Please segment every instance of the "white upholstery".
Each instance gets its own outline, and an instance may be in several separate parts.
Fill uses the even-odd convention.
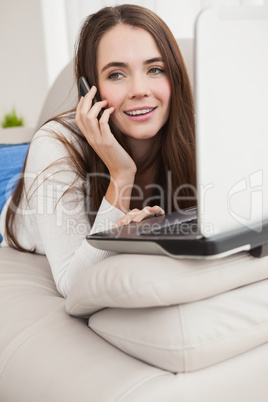
[[[0,128],[0,144],[14,144],[25,143],[30,142],[35,131],[33,127],[9,127],[11,128],[6,128],[4,129]]]
[[[159,368],[177,373],[198,370],[229,359],[265,343],[268,339],[268,279],[238,289],[196,302],[165,307],[138,309],[105,309],[94,315],[89,319],[89,326],[98,334],[112,344],[128,354]]]
[[[49,91],[46,98],[37,123],[37,129],[49,119],[54,116],[67,111],[71,110],[76,107],[78,100],[78,94],[75,79],[73,61],[71,60],[66,66],[56,79]]]
[[[4,402],[71,402],[75,401],[110,402],[216,402],[253,402],[267,402],[268,394],[267,374],[268,370],[268,343],[215,365],[189,373],[174,374],[151,366],[122,352],[95,334],[87,325],[87,320],[70,317],[65,311],[65,301],[56,291],[48,263],[45,257],[38,255],[31,255],[0,247],[0,400]],[[215,310],[215,319],[220,320],[219,314]],[[125,311],[121,309],[122,314],[121,319],[125,319]],[[113,314],[113,309],[107,309],[107,314]]]
[[[233,357],[268,341],[268,279],[268,258],[255,259],[247,253],[242,253],[219,260],[179,260],[159,256],[137,255],[120,255],[109,258],[96,265],[80,277],[69,293],[66,302],[67,313],[77,316],[87,316],[104,308],[110,308],[93,315],[89,321],[89,327],[112,344],[129,354],[158,367],[175,372],[185,372],[200,369]]]
[[[139,308],[165,306],[201,300],[253,282],[268,278],[268,258],[255,259],[246,253],[241,253],[218,260],[178,260],[163,256],[137,255],[118,255],[102,261],[83,274],[73,286],[66,300],[66,308],[68,313],[77,316],[86,316],[106,307]]]

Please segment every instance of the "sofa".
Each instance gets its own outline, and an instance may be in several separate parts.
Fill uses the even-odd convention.
[[[23,253],[7,247],[0,247],[0,402],[7,402],[124,402],[268,402],[268,257],[256,258],[245,252],[219,259],[178,259],[157,255],[135,255],[125,254],[115,255],[97,264],[79,278],[65,299],[57,292],[47,258],[42,255]],[[59,76],[48,95],[38,121],[38,125],[42,124],[49,115],[60,112],[58,104],[63,110],[77,101],[71,62]],[[192,56],[193,44],[191,40],[179,40],[192,81]],[[63,101],[59,104],[59,92]]]

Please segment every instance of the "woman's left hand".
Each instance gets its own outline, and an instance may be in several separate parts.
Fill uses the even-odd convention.
[[[123,225],[127,225],[131,223],[132,222],[140,222],[145,219],[156,216],[160,216],[165,214],[165,212],[161,207],[157,206],[150,207],[148,206],[141,210],[137,209],[134,209],[130,211],[121,218],[115,222],[114,227],[118,227]]]

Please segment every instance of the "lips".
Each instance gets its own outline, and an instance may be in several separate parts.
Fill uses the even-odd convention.
[[[152,111],[156,109],[155,107],[145,107],[141,108],[137,108],[123,112],[129,116],[138,116],[145,115],[152,112]]]

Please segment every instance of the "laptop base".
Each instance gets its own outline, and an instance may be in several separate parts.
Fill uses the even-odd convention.
[[[166,236],[148,236],[144,237],[139,235],[125,238],[121,234],[120,239],[116,237],[113,230],[94,234],[87,236],[87,241],[94,247],[105,250],[126,253],[157,254],[170,256],[174,258],[219,258],[242,251],[249,251],[252,256],[258,258],[264,257],[268,255],[268,223],[263,226],[262,231],[256,232],[252,229],[248,228],[243,231],[220,235],[208,238],[202,237],[195,238]]]

